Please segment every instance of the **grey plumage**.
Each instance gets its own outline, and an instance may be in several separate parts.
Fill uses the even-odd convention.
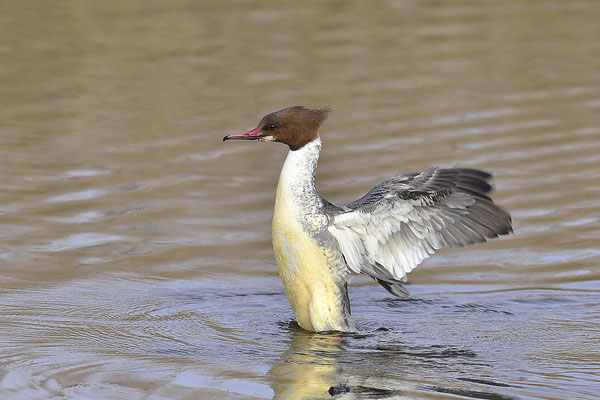
[[[337,240],[349,268],[356,272],[362,272],[372,277],[391,293],[403,296],[406,292],[402,285],[406,274],[441,247],[458,247],[480,242],[512,232],[511,216],[492,201],[488,195],[492,188],[488,181],[492,177],[489,173],[475,169],[459,168],[446,169],[431,168],[421,173],[414,173],[395,176],[382,181],[361,198],[343,207],[329,207],[327,212],[329,217],[329,231]]]

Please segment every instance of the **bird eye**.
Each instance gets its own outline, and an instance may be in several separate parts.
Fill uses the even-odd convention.
[[[270,124],[266,126],[263,128],[266,130],[274,130],[276,129],[276,125],[274,124]]]

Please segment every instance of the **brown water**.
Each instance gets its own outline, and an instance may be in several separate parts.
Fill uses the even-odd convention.
[[[328,398],[329,387],[347,385],[351,392],[340,398],[499,399],[594,399],[600,388],[600,1],[462,1],[444,2],[407,0],[361,2],[315,1],[284,5],[276,1],[183,1],[127,3],[116,1],[4,2],[0,7],[0,397],[4,399],[67,399]],[[287,149],[275,144],[220,142],[225,134],[251,129],[264,113],[295,104],[317,107],[331,105],[334,111],[322,131],[324,146],[317,180],[322,194],[335,203],[348,203],[391,174],[421,170],[431,165],[487,168],[496,175],[497,201],[512,212],[516,234],[484,245],[440,252],[409,275],[409,300],[395,299],[369,279],[356,278],[350,290],[353,312],[362,332],[348,336],[309,334],[297,328],[278,277],[270,244],[270,223],[277,177]]]

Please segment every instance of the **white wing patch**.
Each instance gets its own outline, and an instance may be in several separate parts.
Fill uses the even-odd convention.
[[[466,193],[454,192],[447,196],[443,205],[436,204],[428,197],[407,200],[398,198],[392,199],[392,194],[386,194],[371,210],[367,207],[333,216],[328,230],[336,238],[348,265],[355,272],[371,272],[375,267],[376,277],[383,279],[404,280],[404,277],[425,259],[429,257],[438,249],[448,244],[443,232],[451,225],[467,213],[466,208],[476,201]]]

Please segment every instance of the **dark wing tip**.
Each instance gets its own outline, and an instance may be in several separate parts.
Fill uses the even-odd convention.
[[[373,277],[375,280],[390,293],[395,296],[402,298],[409,298],[409,293],[405,286],[403,282],[395,280],[391,281],[388,281]]]
[[[457,169],[456,187],[461,190],[466,190],[477,193],[484,194],[491,192],[494,188],[489,184],[488,180],[492,179],[492,174],[485,171],[465,168]]]
[[[404,193],[402,197],[421,197],[432,200],[443,208],[441,213],[450,218],[445,222],[450,222],[445,228],[439,231],[441,243],[447,246],[460,247],[470,244],[483,242],[513,232],[512,219],[508,212],[493,202],[489,195],[493,188],[488,181],[492,178],[492,174],[482,170],[467,168],[451,168],[447,169],[430,169],[415,177],[412,183],[415,190]],[[450,208],[444,207],[445,199],[453,197],[452,193],[465,193],[476,201],[463,212]]]

